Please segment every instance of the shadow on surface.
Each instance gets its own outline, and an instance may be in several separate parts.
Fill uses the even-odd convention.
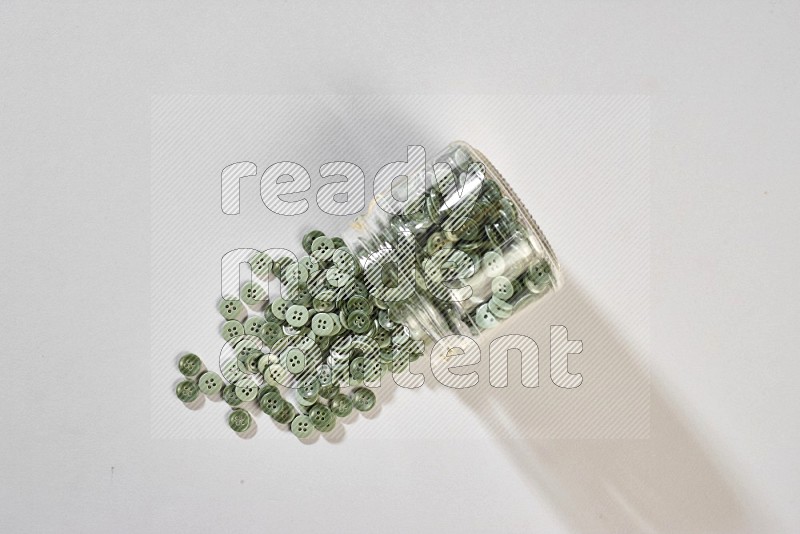
[[[741,487],[734,490],[732,480],[714,459],[713,454],[695,433],[686,417],[674,408],[662,386],[649,376],[644,355],[631,348],[582,289],[569,283],[557,294],[523,314],[525,323],[562,324],[570,326],[572,337],[583,340],[583,353],[570,356],[570,371],[583,373],[584,383],[573,390],[561,390],[550,381],[549,358],[544,343],[540,343],[540,387],[533,389],[520,387],[519,368],[512,365],[513,356],[509,356],[509,387],[503,389],[485,388],[482,396],[463,391],[455,392],[482,420],[492,437],[498,439],[530,487],[545,495],[563,520],[577,531],[646,532],[731,532],[764,525],[762,517],[752,517],[754,510],[746,510],[741,499]],[[627,385],[649,384],[650,436],[637,439],[508,439],[509,426],[531,425],[525,407],[535,403],[553,403],[583,388],[588,391],[598,374],[585,370],[590,359],[607,369],[624,374]],[[612,390],[594,394],[598,403],[620,407],[625,392]],[[574,413],[561,424],[570,426],[574,434],[575,423],[590,425],[592,420],[581,413]],[[481,339],[482,354],[488,355],[488,340]],[[585,408],[585,403],[574,403],[576,412]],[[617,420],[622,436],[625,429],[624,421]],[[558,429],[557,423],[551,423],[551,432]],[[493,396],[489,403],[486,394]]]

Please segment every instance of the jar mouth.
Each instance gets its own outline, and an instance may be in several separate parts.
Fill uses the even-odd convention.
[[[458,146],[472,153],[486,168],[492,180],[496,181],[502,192],[513,201],[518,210],[522,220],[530,234],[537,241],[533,245],[538,245],[546,260],[550,264],[554,280],[553,283],[554,289],[560,287],[563,281],[562,274],[559,261],[547,238],[525,205],[502,175],[486,156],[480,151],[464,141],[454,141],[450,146]]]

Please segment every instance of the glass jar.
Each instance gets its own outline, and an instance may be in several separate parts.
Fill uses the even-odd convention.
[[[391,320],[406,325],[414,339],[436,340],[447,335],[478,335],[557,289],[562,281],[556,256],[536,222],[505,180],[485,156],[465,142],[456,142],[449,145],[417,179],[424,185],[413,195],[401,202],[392,188],[377,193],[366,214],[357,217],[341,237],[361,264],[371,293],[388,309]],[[388,205],[402,209],[384,209]]]

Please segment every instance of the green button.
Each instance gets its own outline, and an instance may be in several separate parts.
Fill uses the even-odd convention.
[[[312,379],[307,379],[303,380],[297,389],[296,392],[298,399],[302,399],[311,405],[317,398],[320,392],[320,383],[318,379],[314,378]]]
[[[296,412],[293,406],[287,401],[283,401],[283,405],[279,412],[272,416],[273,420],[280,424],[286,424],[290,422],[295,416]]]
[[[376,396],[372,391],[366,388],[355,388],[351,394],[353,405],[356,409],[363,412],[371,410],[375,406],[376,400]]]
[[[514,307],[501,299],[498,299],[495,294],[487,303],[488,311],[498,319],[505,319],[511,316],[512,312],[510,309],[507,309],[503,306],[509,306],[509,308],[513,308]]]
[[[514,293],[514,289],[510,280],[504,276],[498,276],[493,278],[491,287],[494,295],[503,300],[509,300]]]
[[[362,311],[353,311],[348,316],[347,323],[351,331],[358,334],[364,334],[369,331],[372,326],[372,322],[369,316]]]
[[[364,380],[367,369],[367,360],[363,357],[359,356],[352,359],[350,363],[350,375],[352,379],[356,382],[360,382]]]
[[[316,259],[310,256],[304,256],[298,259],[298,263],[304,267],[308,273],[310,279],[318,272],[320,268],[319,263]]]
[[[319,430],[326,428],[329,422],[334,419],[334,416],[330,409],[326,406],[321,404],[316,404],[310,408],[307,414],[315,428]]]
[[[353,295],[347,302],[347,311],[352,312],[356,311],[360,311],[367,314],[371,314],[373,307],[368,298],[360,295]]]
[[[245,409],[236,408],[229,414],[228,421],[229,425],[235,432],[240,433],[245,432],[250,427],[252,419],[249,413]]]
[[[364,381],[370,383],[377,381],[384,375],[388,367],[373,356],[371,356],[365,360]]]
[[[373,334],[373,337],[378,344],[379,348],[383,349],[389,347],[391,344],[391,333],[387,330],[381,328],[376,330]]]
[[[329,336],[334,332],[335,324],[329,313],[321,312],[314,315],[311,324],[312,331],[318,336]]]
[[[525,287],[532,293],[537,294],[542,292],[552,284],[552,272],[550,266],[546,261],[543,260],[536,263],[529,268],[524,279]]]
[[[247,318],[243,324],[245,335],[250,335],[258,337],[261,337],[263,333],[263,327],[266,321],[263,317],[253,315]]]
[[[312,244],[315,239],[319,237],[324,236],[324,233],[320,231],[315,229],[310,231],[303,236],[302,241],[302,247],[308,255],[312,252]]]
[[[252,274],[262,280],[268,280],[272,267],[273,259],[264,252],[257,252],[249,261]]]
[[[235,394],[242,402],[248,402],[256,399],[259,391],[258,386],[251,378],[247,378],[238,382],[234,388]]]
[[[199,386],[192,381],[186,380],[179,383],[176,387],[176,395],[183,403],[190,403],[196,399],[200,392]]]
[[[218,309],[222,316],[227,320],[236,320],[243,319],[246,315],[246,310],[242,302],[238,300],[221,300],[219,303]]]
[[[190,353],[181,357],[178,364],[179,371],[186,377],[192,377],[197,375],[200,371],[202,367],[202,362],[198,356]]]
[[[425,250],[427,254],[431,256],[445,248],[450,248],[454,245],[440,232],[435,232],[427,239]]]
[[[309,316],[309,312],[305,306],[297,305],[292,305],[286,311],[285,315],[287,323],[292,326],[298,328],[304,326],[308,322]]]
[[[259,405],[263,412],[271,416],[277,414],[283,407],[285,401],[278,390],[274,389],[275,390],[269,390],[262,395],[259,400]]]
[[[245,368],[245,372],[249,374],[254,374],[259,373],[258,367],[258,363],[264,354],[258,349],[249,349],[249,352],[244,355],[242,362]]]
[[[290,429],[293,434],[300,439],[308,437],[314,431],[314,427],[310,418],[306,415],[299,415],[295,416],[291,423]]]
[[[263,374],[268,366],[274,363],[277,363],[278,361],[277,357],[271,353],[266,354],[262,354],[258,361],[257,366],[257,371],[259,374]]]
[[[488,251],[483,255],[482,263],[487,275],[491,277],[496,277],[502,275],[505,270],[505,261],[502,255],[494,251]]]
[[[223,385],[223,381],[220,376],[212,371],[207,371],[201,375],[198,381],[198,386],[201,392],[207,395],[210,395],[220,391]]]
[[[330,399],[329,404],[330,409],[333,414],[338,417],[345,417],[351,413],[353,408],[353,403],[350,397],[342,393],[338,393]]]
[[[244,335],[245,333],[244,327],[240,321],[234,320],[228,320],[222,325],[221,330],[222,337],[228,342]]]
[[[489,310],[487,304],[483,304],[477,308],[475,312],[475,319],[476,323],[480,328],[485,329],[489,329],[497,326],[497,321],[495,317]]]
[[[281,321],[285,320],[285,314],[289,307],[292,304],[283,298],[279,298],[271,303],[270,309],[272,313],[275,317]]]
[[[312,241],[311,250],[311,255],[319,260],[326,260],[331,258],[336,247],[331,239],[325,236],[319,236]]]
[[[359,272],[358,265],[354,258],[347,249],[337,248],[332,255],[332,262],[338,269],[349,275],[354,275]]]
[[[222,377],[229,383],[234,384],[244,377],[245,373],[240,366],[238,359],[229,359],[223,363],[221,362]]]
[[[252,309],[257,310],[263,309],[268,299],[266,291],[262,286],[251,282],[248,282],[243,285],[240,290],[240,300]]]
[[[268,321],[262,326],[261,338],[268,347],[273,348],[278,341],[284,337],[285,337],[280,324]]]
[[[338,288],[345,286],[350,280],[351,276],[347,273],[340,269],[336,267],[331,267],[325,271],[326,280],[330,286]]]
[[[222,389],[221,395],[223,400],[232,407],[235,407],[242,403],[242,400],[238,398],[235,391],[235,387],[231,384],[226,384]]]
[[[272,392],[276,392],[280,395],[278,388],[272,385],[267,384],[263,384],[259,389],[258,393],[257,398],[260,401],[261,398],[268,393]]]
[[[289,381],[289,373],[279,362],[268,366],[264,374],[264,378],[267,383],[274,386],[283,385],[287,385]]]
[[[304,352],[300,349],[296,347],[293,347],[288,349],[283,353],[286,369],[291,373],[295,375],[299,374],[305,369],[306,363],[306,357]]]
[[[340,389],[339,385],[331,383],[326,385],[321,386],[319,390],[319,397],[329,400],[335,397],[339,393]]]

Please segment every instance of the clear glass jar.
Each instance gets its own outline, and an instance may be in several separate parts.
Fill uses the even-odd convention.
[[[407,325],[414,339],[438,339],[451,334],[477,335],[554,291],[561,285],[561,274],[555,254],[533,218],[506,181],[484,155],[465,142],[456,142],[449,145],[424,172],[424,191],[402,202],[402,211],[392,213],[379,207],[381,199],[396,198],[390,190],[377,193],[366,214],[355,219],[342,237],[363,268],[369,289],[388,309],[392,320]]]

